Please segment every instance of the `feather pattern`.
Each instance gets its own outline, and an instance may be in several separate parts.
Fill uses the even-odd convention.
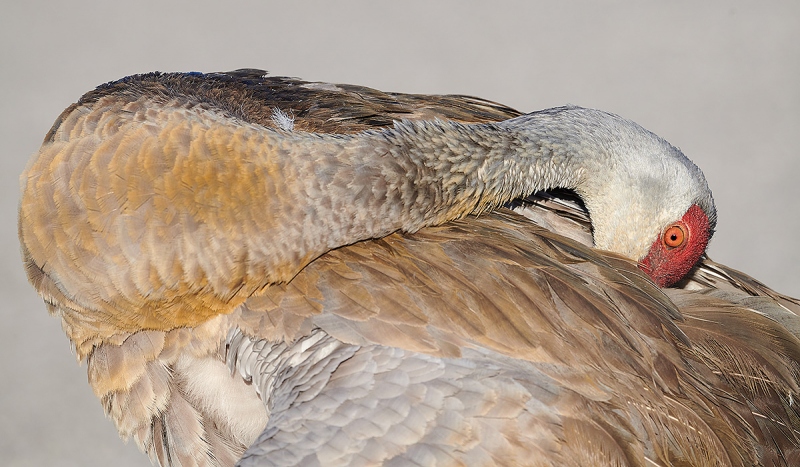
[[[408,233],[394,233],[324,252],[288,281],[246,289],[242,281],[206,275],[203,271],[238,270],[245,261],[228,263],[184,245],[193,262],[177,263],[170,257],[132,269],[113,286],[139,291],[146,300],[133,305],[146,308],[121,320],[113,306],[87,315],[31,255],[47,255],[64,236],[74,236],[89,254],[100,255],[108,248],[86,231],[36,231],[36,242],[20,223],[27,274],[88,364],[90,384],[123,438],[133,437],[155,464],[180,466],[263,465],[697,465],[799,465],[800,421],[797,410],[800,346],[800,301],[779,294],[744,274],[705,258],[676,288],[660,289],[629,258],[592,248],[592,227],[586,209],[573,192],[550,192],[519,199],[504,208]],[[392,126],[394,120],[436,120],[475,123],[501,121],[521,115],[508,107],[471,97],[404,95],[348,85],[336,85],[269,76],[258,70],[240,70],[226,74],[142,74],[99,87],[63,113],[45,140],[80,131],[67,116],[81,108],[101,102],[129,106],[143,96],[165,103],[187,95],[195,96],[191,105],[217,108],[225,117],[283,131],[349,134]],[[165,314],[151,298],[184,274],[206,289],[229,290],[222,301],[200,293],[191,301]],[[57,176],[72,186],[95,187],[109,160],[95,160],[87,171],[64,165]],[[148,219],[130,218],[119,241],[120,259],[147,254],[136,239]],[[147,203],[151,179],[132,178],[140,198],[122,200],[98,195],[96,211]],[[91,260],[69,280],[89,285],[89,299],[104,299],[92,287],[102,269]],[[130,162],[143,152],[119,133],[114,143],[130,152]],[[184,218],[159,230],[160,239],[175,238],[174,226],[188,227]],[[104,125],[112,132],[116,121],[88,117],[80,125]],[[39,202],[67,204],[75,200],[52,198],[46,186]],[[177,132],[172,139],[191,145],[191,135]],[[210,166],[201,176],[219,177]],[[233,176],[226,185],[247,184]]]

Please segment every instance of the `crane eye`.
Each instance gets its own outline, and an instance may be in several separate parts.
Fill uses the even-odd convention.
[[[678,225],[674,225],[665,230],[663,237],[663,241],[664,245],[668,248],[676,248],[681,246],[685,243],[686,235],[684,229]]]

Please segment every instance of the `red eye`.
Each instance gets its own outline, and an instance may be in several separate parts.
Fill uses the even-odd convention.
[[[685,243],[686,235],[684,229],[678,225],[674,225],[665,230],[663,237],[663,241],[664,245],[668,248],[676,248],[681,246]]]

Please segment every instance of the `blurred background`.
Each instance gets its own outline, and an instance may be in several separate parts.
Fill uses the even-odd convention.
[[[717,202],[720,220],[708,254],[714,259],[749,273],[781,292],[800,297],[800,152],[796,141],[800,127],[800,1],[553,2],[549,1],[354,1],[322,2],[230,1],[57,2],[29,0],[25,2],[3,1],[0,7],[0,189],[1,280],[0,376],[0,460],[3,465],[123,466],[150,465],[131,443],[124,446],[87,385],[85,367],[78,367],[58,321],[50,316],[23,274],[16,232],[19,174],[60,112],[97,84],[145,71],[219,71],[250,67],[311,80],[358,84],[388,91],[477,95],[528,111],[569,103],[612,111],[635,121],[677,145],[704,170]]]

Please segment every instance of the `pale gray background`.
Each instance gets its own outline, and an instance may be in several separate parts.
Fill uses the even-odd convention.
[[[362,84],[385,90],[421,93],[459,93],[483,96],[528,111],[568,103],[605,109],[629,117],[681,147],[705,172],[717,200],[720,221],[709,251],[713,258],[746,271],[782,292],[800,296],[800,197],[797,135],[800,128],[800,2],[737,1],[605,2],[348,1],[335,3],[146,1],[142,2],[40,1],[1,2],[0,7],[0,112],[2,240],[0,358],[0,464],[6,465],[149,465],[132,445],[123,446],[86,383],[85,369],[77,366],[57,320],[51,318],[23,275],[16,234],[19,174],[60,111],[96,85],[134,73],[149,71],[214,71],[253,67],[307,79]]]

